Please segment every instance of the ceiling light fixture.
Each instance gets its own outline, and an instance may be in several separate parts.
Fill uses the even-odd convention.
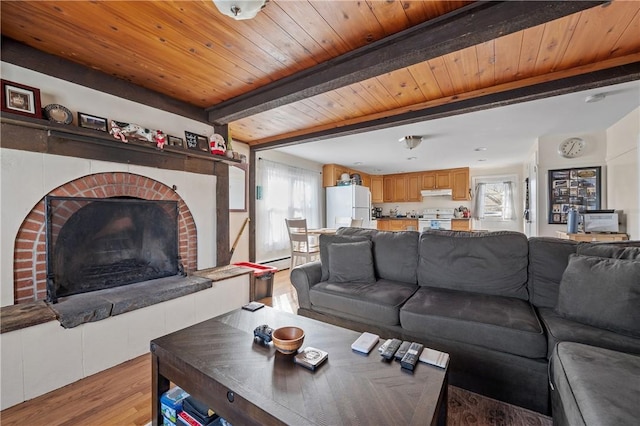
[[[422,136],[406,136],[404,137],[399,139],[399,142],[402,142],[404,145],[404,147],[410,150],[415,148],[422,142],[423,138]]]
[[[481,151],[485,151],[488,149],[485,147],[478,147],[473,150],[479,152]]]
[[[601,101],[605,99],[606,95],[603,93],[599,93],[591,95],[590,95],[585,98],[585,102],[588,103],[592,103]]]
[[[212,0],[219,11],[223,14],[237,20],[253,19],[261,9],[264,8],[269,0]]]

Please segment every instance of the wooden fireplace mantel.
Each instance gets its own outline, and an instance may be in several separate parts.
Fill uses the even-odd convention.
[[[105,132],[68,125],[54,123],[46,120],[31,118],[3,112],[0,122],[2,123],[3,147],[52,154],[139,165],[204,174],[216,174],[215,165],[219,163],[227,165],[241,162],[237,160],[179,147],[165,146],[163,150],[156,149],[155,144],[135,141],[124,143]]]

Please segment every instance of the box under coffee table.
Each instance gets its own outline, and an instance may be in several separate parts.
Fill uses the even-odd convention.
[[[152,415],[154,425],[161,425],[160,397],[172,382],[181,387],[195,398],[205,403],[233,425],[262,424],[317,425],[362,424],[442,424],[446,423],[447,370],[419,363],[413,373],[401,370],[399,362],[384,363],[377,350],[378,344],[367,357],[354,352],[349,347],[361,333],[267,307],[254,312],[239,309],[151,341],[152,363]],[[292,356],[279,353],[272,344],[264,345],[253,338],[253,328],[266,323],[274,329],[282,326],[295,325],[306,331],[303,347],[311,346],[327,351],[330,358],[313,372],[293,363]]]

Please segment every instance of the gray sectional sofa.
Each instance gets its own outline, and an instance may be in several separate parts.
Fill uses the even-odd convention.
[[[640,353],[640,255],[639,241],[622,245],[578,243],[552,238],[527,238],[524,234],[513,232],[474,233],[449,231],[397,232],[341,227],[336,234],[321,236],[321,260],[296,267],[291,272],[291,281],[298,294],[299,314],[360,331],[375,332],[382,337],[416,341],[451,354],[449,383],[543,413],[550,413],[552,399],[564,402],[570,392],[556,391],[571,389],[570,382],[555,387],[549,376],[550,358],[554,373],[561,374],[567,361],[560,363],[553,358],[567,350],[557,342],[576,342],[587,348],[596,347],[637,358]],[[568,412],[556,417],[575,425],[574,416],[582,416],[578,405],[554,403],[554,408]],[[614,275],[613,285],[623,287],[618,291],[592,290]],[[639,415],[637,405],[631,414]]]

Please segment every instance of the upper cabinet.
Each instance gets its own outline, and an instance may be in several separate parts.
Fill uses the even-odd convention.
[[[323,187],[335,186],[343,173],[351,175],[358,173],[362,179],[362,185],[371,189],[371,203],[396,202],[420,202],[422,198],[420,191],[430,189],[452,189],[452,200],[459,201],[465,201],[470,199],[469,168],[462,168],[395,174],[382,176],[378,175],[371,175],[336,164],[325,164],[323,168]]]
[[[421,173],[412,173],[407,175],[406,180],[406,189],[407,187],[406,201],[413,202],[417,202],[421,201],[421,196],[420,192],[421,188]]]
[[[371,203],[380,203],[384,202],[384,180],[383,176],[373,176],[373,174],[370,178],[370,185],[369,187],[371,191]]]
[[[365,173],[336,164],[324,164],[323,167],[323,187],[335,186],[337,185],[337,181],[341,180],[341,176],[346,173],[351,176],[356,173],[359,174],[362,180],[362,186],[369,187],[370,183],[370,176]]]
[[[421,189],[425,190],[432,189],[452,189],[451,175],[450,170],[439,170],[437,171],[433,171],[423,172],[422,175]]]
[[[452,200],[463,201],[470,200],[470,189],[469,168],[459,168],[455,169],[450,169],[451,175],[452,187]]]
[[[394,185],[395,181],[394,180],[393,175],[385,175],[383,178],[383,202],[395,202],[394,193]]]

